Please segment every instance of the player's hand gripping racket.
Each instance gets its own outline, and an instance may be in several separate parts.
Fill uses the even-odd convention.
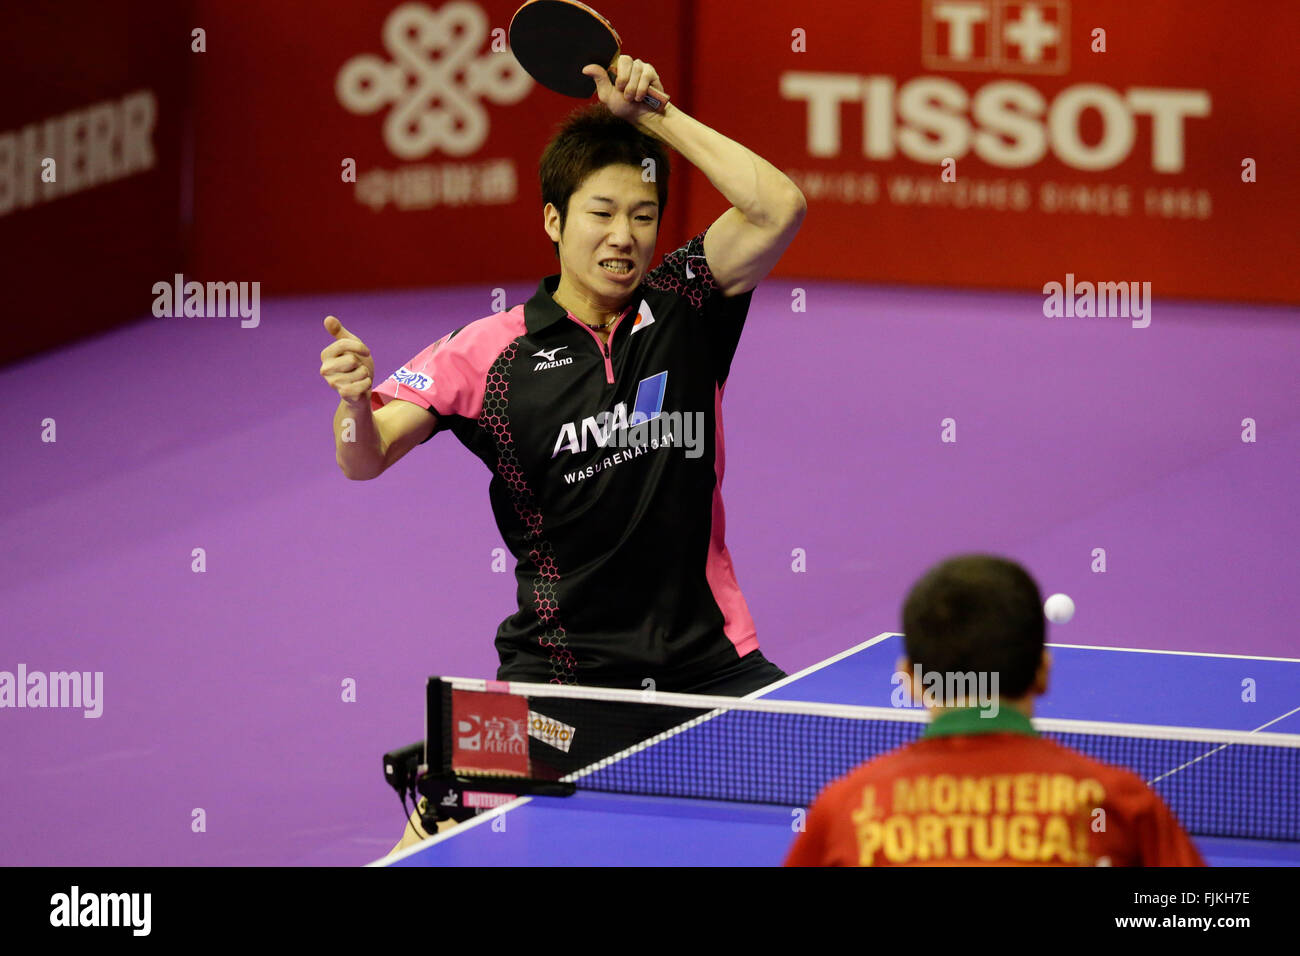
[[[621,39],[610,23],[594,10],[577,0],[529,0],[515,12],[509,28],[509,42],[516,59],[535,80],[555,92],[578,98],[588,98],[596,92],[595,80],[581,72],[589,64],[603,64],[610,70],[616,65],[621,47]],[[653,87],[641,102],[653,111],[660,111],[669,99],[669,95]]]

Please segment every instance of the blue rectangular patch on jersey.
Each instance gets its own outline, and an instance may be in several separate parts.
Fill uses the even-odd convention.
[[[629,424],[637,425],[661,415],[666,386],[667,370],[642,380],[639,384]]]

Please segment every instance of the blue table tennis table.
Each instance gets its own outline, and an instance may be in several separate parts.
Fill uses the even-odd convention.
[[[569,797],[521,797],[370,866],[603,866],[780,865],[794,838],[794,812],[788,807],[580,791]],[[1054,663],[1047,694],[1039,700],[1035,717],[1300,734],[1300,660],[1066,645],[1050,645]],[[759,698],[889,707],[893,686],[890,680],[902,651],[902,636],[887,632],[749,696]],[[1300,866],[1300,843],[1193,837],[1211,866]]]

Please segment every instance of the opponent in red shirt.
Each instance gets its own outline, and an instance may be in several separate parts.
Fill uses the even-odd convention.
[[[805,829],[790,850],[785,865],[889,866],[893,865],[1204,866],[1204,860],[1160,797],[1131,772],[1101,763],[1038,735],[1030,722],[1035,698],[1045,692],[1050,665],[1040,591],[1032,578],[1017,564],[992,556],[972,555],[952,559],[930,570],[910,592],[902,611],[907,659],[899,668],[910,677],[914,699],[925,699],[919,676],[959,674],[976,679],[941,686],[995,687],[992,706],[970,706],[972,697],[930,706],[931,722],[920,740],[868,762],[825,788],[811,807]]]

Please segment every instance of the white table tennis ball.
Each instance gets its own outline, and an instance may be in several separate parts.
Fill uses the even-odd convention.
[[[1074,601],[1067,594],[1057,593],[1050,596],[1044,604],[1044,611],[1048,620],[1057,624],[1064,624],[1071,619],[1075,611]]]

